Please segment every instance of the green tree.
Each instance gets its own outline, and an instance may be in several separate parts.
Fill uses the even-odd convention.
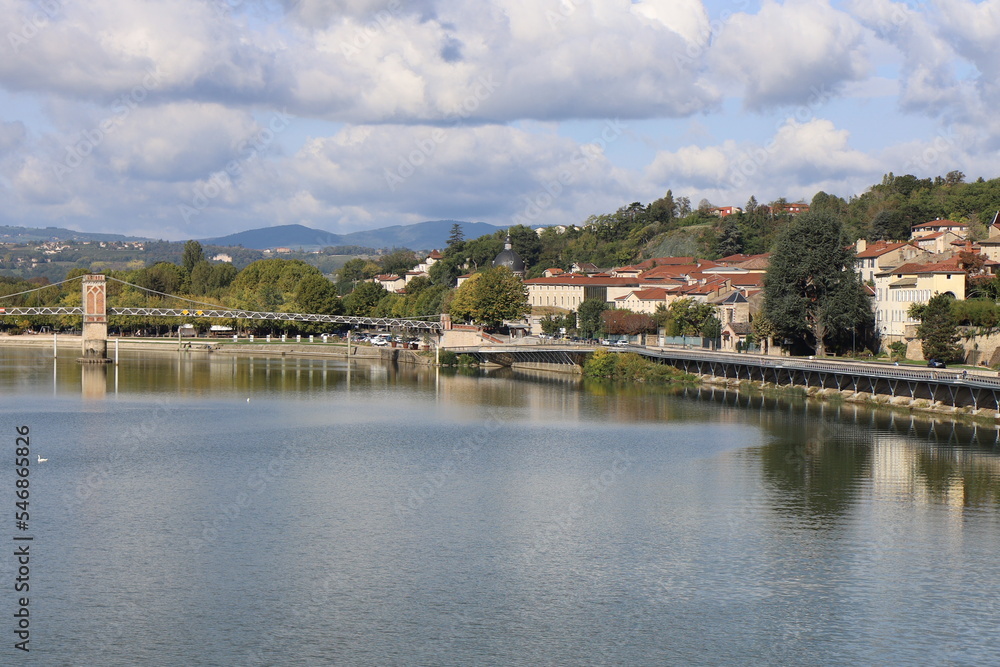
[[[742,232],[734,216],[728,216],[722,224],[715,250],[716,254],[720,257],[726,257],[743,252],[743,245]]]
[[[337,292],[335,285],[321,275],[309,275],[302,279],[295,292],[295,302],[301,312],[314,314],[337,315],[343,313],[343,306]]]
[[[720,338],[721,335],[722,325],[719,319],[713,314],[705,318],[702,323],[700,329],[700,333],[702,337],[715,341]]]
[[[600,299],[586,299],[579,306],[577,312],[577,326],[579,334],[585,338],[596,338],[602,332],[602,313],[609,308],[608,304],[604,301]]]
[[[800,342],[813,347],[817,356],[825,355],[828,336],[837,331],[851,331],[858,327],[867,327],[871,312],[863,286],[853,267],[854,258],[839,218],[827,213],[808,213],[799,214],[786,226],[779,237],[765,278],[764,299],[764,314],[773,324],[779,336],[794,342]]]
[[[358,283],[371,279],[381,271],[381,267],[377,264],[365,258],[353,258],[345,263],[341,268],[337,275],[337,285],[338,291],[341,295],[345,295],[349,293],[357,287]]]
[[[668,307],[658,306],[654,316],[658,325],[664,327],[666,336],[700,336],[706,321],[710,318],[714,318],[715,309],[710,305],[698,302],[691,298],[681,298],[673,301]]]
[[[354,316],[368,317],[373,316],[377,306],[381,300],[388,292],[380,283],[365,282],[360,284],[357,288],[343,299],[343,304],[346,314]]]
[[[181,265],[189,274],[197,264],[205,259],[203,248],[201,244],[195,240],[188,240],[184,246]]]
[[[449,248],[459,246],[463,243],[465,237],[460,223],[455,223],[451,226],[447,244]]]
[[[316,268],[300,260],[266,259],[253,262],[240,272],[232,282],[228,294],[228,299],[234,306],[248,310],[277,311],[293,312],[300,283],[309,276],[322,277],[321,272]]]
[[[917,336],[922,340],[922,352],[925,359],[936,359],[949,363],[957,363],[963,361],[965,356],[964,350],[958,345],[959,337],[953,310],[954,297],[946,293],[935,295],[925,304],[914,304],[909,311],[910,316],[922,320],[917,329]]]
[[[910,236],[910,228],[903,215],[897,211],[880,211],[872,221],[872,228],[870,236],[870,240],[907,240]]]
[[[464,320],[472,320],[487,327],[499,327],[504,320],[520,318],[530,312],[526,289],[520,279],[506,267],[495,267],[474,275],[464,282],[456,292],[450,306],[450,312],[453,317]]]
[[[383,273],[402,276],[418,264],[419,260],[413,252],[408,250],[397,250],[382,257],[379,261]]]
[[[542,248],[542,243],[538,234],[532,228],[522,225],[516,225],[509,228],[507,232],[510,236],[513,250],[517,252],[528,267],[536,265],[540,257]]]

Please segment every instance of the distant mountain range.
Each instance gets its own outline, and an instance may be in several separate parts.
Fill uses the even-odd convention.
[[[331,246],[359,246],[375,248],[408,248],[412,250],[428,250],[445,248],[453,224],[460,224],[467,240],[495,233],[500,227],[481,222],[468,222],[448,220],[422,222],[410,225],[398,225],[372,230],[361,231],[347,234],[336,234],[296,224],[269,227],[245,231],[218,238],[199,239],[200,243],[221,246],[238,246],[260,250],[279,247],[308,250]]]
[[[217,238],[199,239],[204,245],[225,246],[241,246],[248,249],[263,250],[270,248],[285,247],[295,250],[315,250],[332,246],[353,246],[380,249],[407,248],[415,251],[445,248],[453,225],[460,224],[467,240],[493,234],[503,228],[486,223],[445,220],[438,220],[406,225],[399,225],[345,234],[336,234],[296,224],[253,229]],[[151,241],[147,238],[115,234],[81,232],[57,227],[35,228],[15,226],[0,226],[0,243],[35,243],[47,241]]]
[[[132,237],[116,234],[78,232],[73,230],[55,227],[35,228],[16,226],[0,226],[0,243],[34,243],[52,240],[65,241],[129,241],[142,240],[137,237]]]

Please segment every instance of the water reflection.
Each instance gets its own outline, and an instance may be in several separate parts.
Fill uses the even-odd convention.
[[[205,664],[232,664],[247,654],[275,664],[306,654],[317,664],[517,664],[529,660],[541,664],[787,663],[978,662],[997,653],[996,612],[974,615],[1000,596],[996,553],[1000,474],[996,428],[848,404],[700,387],[623,386],[531,371],[443,369],[326,359],[126,353],[114,370],[0,350],[3,411],[28,416],[53,459],[32,478],[49,521],[46,551],[58,565],[44,570],[53,592],[44,599],[64,664],[184,664],[196,650]],[[110,627],[111,644],[81,644],[80,639]]]
[[[520,418],[536,423],[569,424],[592,422],[631,424],[710,423],[760,429],[767,442],[742,453],[760,466],[761,476],[779,501],[774,510],[795,515],[811,524],[821,525],[843,519],[859,501],[859,494],[967,506],[1000,504],[1000,433],[993,424],[959,423],[925,414],[878,410],[843,402],[810,402],[801,397],[688,386],[666,388],[643,385],[622,386],[572,375],[508,369],[489,370],[449,369],[329,359],[160,353],[124,353],[120,365],[77,364],[74,359],[53,360],[45,351],[3,349],[0,387],[22,393],[49,375],[54,394],[77,394],[90,401],[102,401],[110,394],[174,394],[185,398],[268,395],[340,396],[343,392],[363,394],[401,387],[434,397],[439,402],[482,416],[482,406],[518,411]]]

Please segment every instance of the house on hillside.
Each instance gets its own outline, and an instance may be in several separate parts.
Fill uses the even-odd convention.
[[[922,249],[916,244],[912,242],[901,242],[881,241],[869,242],[864,239],[859,239],[856,243],[855,268],[864,282],[873,281],[875,273],[927,256],[927,251]]]
[[[718,217],[723,218],[739,213],[743,212],[741,208],[734,206],[724,206],[710,209],[710,213]]]
[[[405,278],[399,276],[394,274],[381,274],[376,276],[371,280],[377,283],[392,294],[404,288],[406,282]]]
[[[945,219],[938,219],[915,225],[911,228],[911,240],[921,237],[927,234],[942,232],[953,232],[963,239],[967,237],[969,228],[967,223],[958,222]]]

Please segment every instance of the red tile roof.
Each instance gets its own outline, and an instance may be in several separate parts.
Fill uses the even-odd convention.
[[[960,227],[967,227],[969,226],[965,223],[958,222],[945,219],[939,219],[919,224],[913,226],[912,229],[917,229],[938,227],[945,226],[951,227],[955,226]]]
[[[912,245],[912,242],[897,242],[877,241],[868,245],[865,251],[856,254],[857,259],[873,258],[878,257],[908,245]]]
[[[755,286],[762,286],[763,284],[765,274],[759,273],[749,273],[745,274],[726,275],[730,282],[734,287],[738,286],[742,287]]]
[[[525,285],[552,285],[571,286],[575,285],[584,286],[638,286],[637,278],[619,277],[611,277],[605,274],[589,276],[572,273],[557,276],[533,278],[523,281]]]

